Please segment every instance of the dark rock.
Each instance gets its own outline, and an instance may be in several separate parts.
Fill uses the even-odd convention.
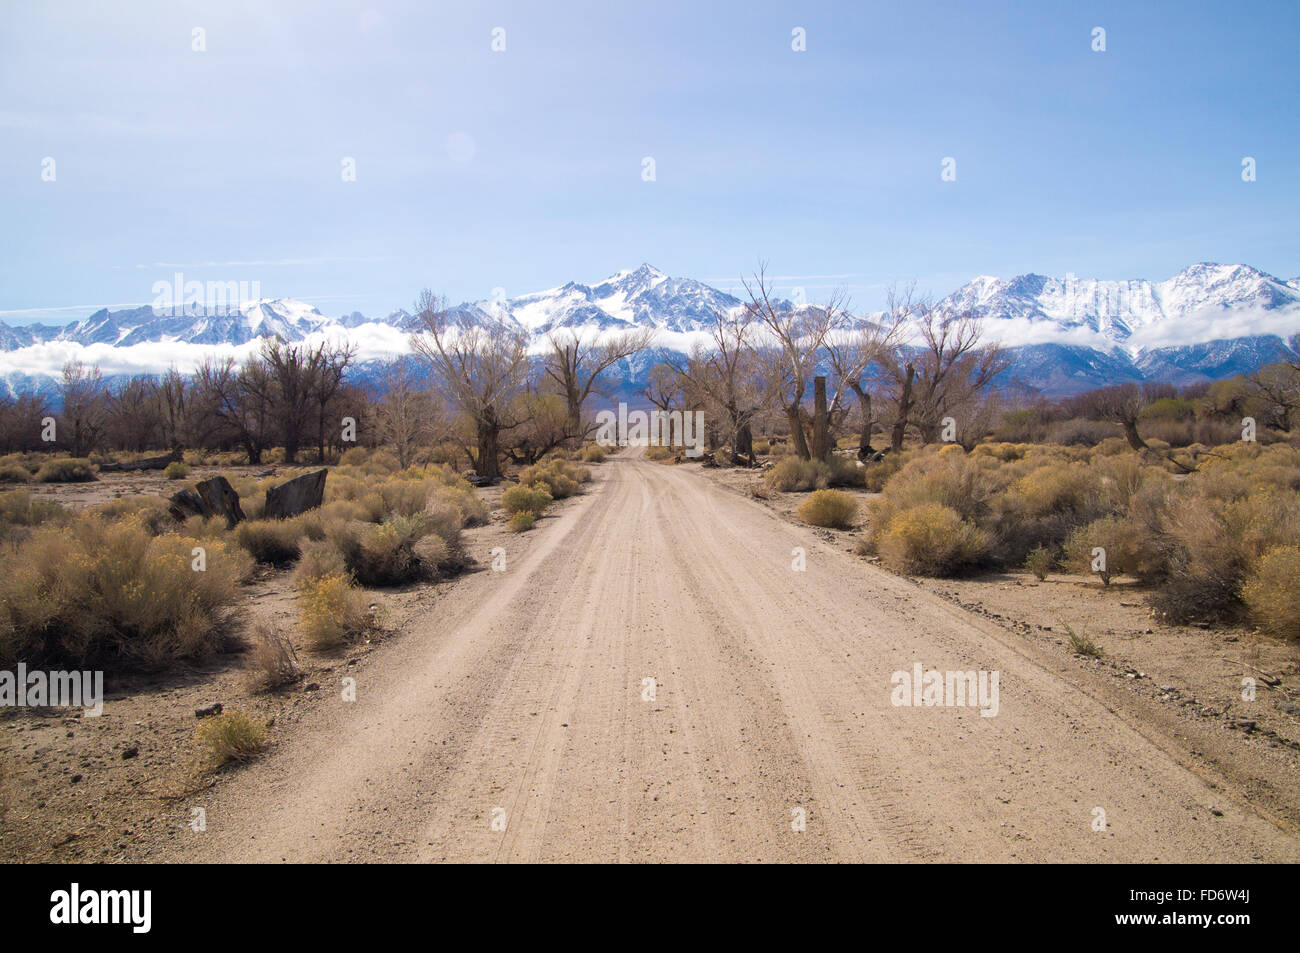
[[[126,760],[134,758],[139,755],[139,749],[138,745],[131,745],[123,751],[121,756],[123,760]]]
[[[320,684],[316,682],[308,682],[304,687],[304,692],[311,692],[316,691],[320,689]]]
[[[499,482],[498,479],[490,477],[478,475],[475,471],[469,470],[462,474],[463,478],[474,487],[483,487],[492,486]]]
[[[325,468],[294,478],[267,491],[264,517],[268,519],[281,519],[293,517],[320,506],[322,502],[327,472]]]
[[[171,497],[170,513],[179,521],[195,515],[207,518],[220,516],[226,519],[228,529],[233,529],[235,525],[245,518],[240,506],[238,494],[224,476],[216,476],[196,484],[193,490],[182,490]]]
[[[195,717],[201,719],[207,717],[219,715],[223,712],[223,703],[215,702],[195,709]]]

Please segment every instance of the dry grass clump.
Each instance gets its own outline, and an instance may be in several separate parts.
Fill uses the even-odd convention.
[[[0,483],[19,483],[24,484],[31,481],[32,475],[25,467],[15,464],[5,464],[0,466]]]
[[[60,504],[55,501],[33,497],[27,490],[13,490],[0,493],[0,538],[14,535],[15,529],[39,526],[48,523],[61,523],[71,518],[71,514]]]
[[[327,539],[309,540],[302,544],[299,558],[293,572],[293,585],[298,589],[327,576],[347,573],[347,566],[343,555],[333,541]]]
[[[541,515],[544,510],[553,500],[549,487],[543,483],[527,485],[521,483],[504,491],[502,495],[502,506],[508,514],[529,513],[535,518]]]
[[[258,562],[275,566],[284,566],[299,558],[302,527],[296,520],[250,520],[240,523],[235,529],[235,537],[238,544]]]
[[[365,594],[344,574],[336,573],[306,583],[299,591],[300,629],[305,644],[317,651],[331,651],[364,635],[374,627]]]
[[[268,732],[265,724],[254,720],[238,711],[230,710],[201,720],[196,730],[196,739],[207,760],[209,769],[215,769],[231,761],[244,761],[254,756],[267,745]]]
[[[645,448],[645,458],[651,461],[664,463],[667,462],[673,462],[676,460],[677,452],[674,448],[662,446],[650,446]]]
[[[183,479],[191,473],[191,466],[183,461],[172,461],[164,470],[164,475],[166,479],[171,480]]]
[[[48,483],[90,482],[97,479],[92,461],[82,458],[57,458],[46,461],[37,471],[34,478],[37,483]]]
[[[236,612],[240,583],[249,577],[253,564],[246,554],[218,539],[201,540],[174,534],[155,536],[138,520],[127,518],[113,524],[88,514],[64,526],[39,528],[27,539],[0,557],[0,662],[7,664],[20,660],[69,667],[117,668],[127,665],[155,668],[183,659],[199,659],[230,647],[229,624]]]
[[[520,511],[513,514],[508,522],[509,529],[514,532],[524,532],[530,530],[534,527],[537,518],[532,512],[524,511]]]
[[[598,464],[604,462],[607,456],[606,448],[599,444],[594,443],[586,446],[583,450],[581,456],[582,461],[588,463],[594,463]]]
[[[1251,618],[1262,630],[1276,637],[1300,642],[1300,546],[1276,546],[1265,552],[1251,571],[1242,589],[1242,597]]]
[[[264,623],[258,625],[251,636],[253,644],[248,660],[248,670],[252,687],[259,690],[274,690],[297,681],[302,677],[302,671],[292,641],[287,633],[277,627]]]
[[[891,517],[878,537],[876,546],[882,561],[886,566],[899,572],[929,576],[949,576],[979,564],[986,557],[989,541],[984,532],[962,518],[955,509],[936,503],[926,503],[903,510]]]
[[[823,489],[816,491],[798,507],[797,514],[803,521],[812,525],[840,529],[850,529],[856,518],[858,507],[857,502],[851,494],[839,490]]]
[[[110,521],[131,518],[137,519],[154,535],[159,535],[175,528],[176,523],[169,510],[169,505],[166,499],[156,496],[125,496],[89,507],[88,512]],[[224,519],[220,524],[224,528]]]
[[[764,476],[769,487],[777,491],[784,492],[807,491],[825,488],[829,485],[830,467],[821,460],[802,460],[796,457],[786,456],[779,460]]]

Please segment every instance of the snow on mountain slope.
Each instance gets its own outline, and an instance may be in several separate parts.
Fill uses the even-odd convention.
[[[1300,278],[1280,279],[1246,265],[1199,263],[1163,281],[1059,278],[1028,274],[1009,279],[979,276],[938,302],[941,309],[954,313],[969,312],[986,319],[986,335],[1016,350],[1013,376],[1054,392],[1079,390],[1121,380],[1151,378],[1193,380],[1244,372],[1292,351],[1285,343],[1300,330]],[[356,312],[334,319],[299,299],[252,300],[225,314],[155,312],[148,307],[109,312],[106,308],[64,327],[0,325],[0,373],[12,388],[43,374],[56,376],[64,361],[77,356],[123,373],[162,369],[172,361],[186,367],[216,353],[246,353],[273,334],[293,343],[345,337],[357,344],[362,362],[406,351],[408,334],[420,328],[419,319],[401,308],[378,320]],[[657,330],[656,346],[681,353],[706,338],[706,330],[717,316],[742,306],[740,299],[693,279],[670,276],[647,263],[589,284],[574,282],[513,298],[463,303],[453,309],[472,320],[505,319],[528,334],[535,350],[544,349],[546,336],[563,328],[597,335],[646,326]],[[628,365],[629,374],[645,369]]]

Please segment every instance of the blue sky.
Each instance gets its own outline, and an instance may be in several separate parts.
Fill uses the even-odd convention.
[[[302,297],[329,314],[408,309],[422,286],[461,300],[520,294],[648,263],[731,290],[761,261],[814,299],[842,285],[860,308],[879,306],[884,285],[903,280],[942,295],[979,273],[1165,278],[1193,261],[1245,262],[1286,278],[1300,274],[1300,123],[1296,123],[1300,10],[1295,3],[668,2],[548,3],[141,2],[5,4],[0,30],[0,321],[66,323],[105,305],[149,302],[155,280],[258,281],[264,297]],[[1242,157],[1256,158],[1257,182],[1241,181]],[[956,182],[940,181],[943,157],[956,159]],[[355,158],[356,182],[342,181],[342,158]],[[1092,29],[1106,29],[1106,52],[1093,52]],[[806,51],[791,50],[794,28],[806,31]],[[642,181],[645,156],[654,157],[656,181]],[[505,29],[505,52],[491,50],[495,27]],[[55,159],[55,181],[42,181],[44,158]],[[194,28],[203,28],[206,51],[192,50]]]

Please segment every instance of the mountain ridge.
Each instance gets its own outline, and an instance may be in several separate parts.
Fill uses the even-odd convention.
[[[1128,380],[1171,379],[1178,383],[1229,376],[1296,353],[1286,340],[1300,331],[1300,278],[1281,279],[1248,265],[1199,262],[1162,281],[1064,278],[1028,273],[1007,279],[980,274],[936,303],[942,311],[973,314],[985,320],[986,334],[1014,352],[1010,376],[1054,395]],[[168,346],[178,351],[249,347],[260,338],[274,334],[293,342],[321,336],[359,336],[392,352],[420,321],[402,308],[376,320],[357,312],[330,318],[302,300],[283,298],[253,300],[216,314],[189,311],[157,313],[149,306],[112,311],[106,308],[64,326],[0,324],[0,373],[10,385],[57,372],[54,365],[22,367],[22,357],[74,356],[78,349],[92,349],[96,357],[121,357],[113,362],[130,366],[137,351],[143,368]],[[716,315],[744,306],[740,299],[695,279],[671,276],[645,262],[590,284],[574,281],[524,295],[460,303],[453,310],[473,320],[502,319],[515,325],[535,344],[562,328],[598,335],[653,326],[660,347],[681,353],[704,338]],[[379,359],[363,352],[362,362]]]

